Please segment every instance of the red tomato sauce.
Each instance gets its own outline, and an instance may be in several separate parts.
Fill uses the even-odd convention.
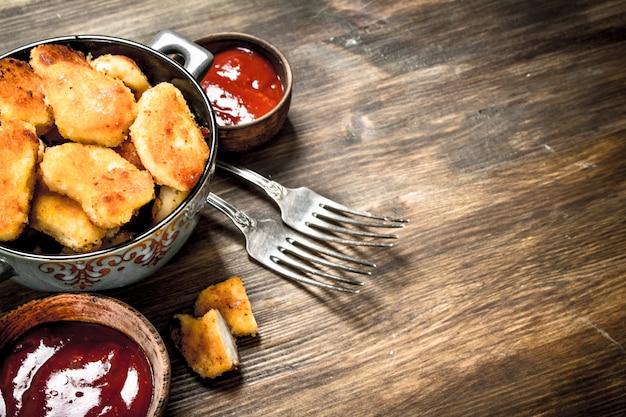
[[[145,416],[151,401],[153,384],[151,368],[144,353],[137,344],[118,331],[103,325],[79,322],[55,322],[36,327],[21,336],[8,352],[3,352],[0,361],[0,416],[24,417],[55,416],[73,417],[110,416]]]
[[[268,61],[257,53],[245,48],[234,48],[216,54],[214,58],[214,64],[202,81],[201,84],[211,103],[216,115],[217,123],[222,126],[230,126],[250,122],[264,115],[274,108],[281,99],[284,93],[283,85],[279,76]]]

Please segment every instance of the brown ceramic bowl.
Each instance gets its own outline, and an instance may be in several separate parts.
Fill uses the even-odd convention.
[[[264,40],[252,35],[234,32],[212,34],[193,41],[215,55],[231,48],[246,48],[261,55],[274,67],[283,84],[284,94],[279,103],[268,113],[254,121],[232,126],[218,126],[219,146],[220,150],[231,152],[241,152],[250,150],[265,143],[277,134],[286,120],[291,102],[293,78],[291,68],[286,58],[275,46]]]
[[[7,313],[0,318],[0,352],[8,348],[25,332],[38,325],[47,323],[63,321],[73,321],[93,323],[107,326],[120,332],[139,345],[144,352],[152,369],[154,389],[151,402],[146,416],[153,417],[158,417],[164,414],[169,395],[171,371],[169,357],[164,343],[158,332],[148,320],[139,312],[125,303],[109,297],[87,293],[66,293],[51,296],[29,302]]]

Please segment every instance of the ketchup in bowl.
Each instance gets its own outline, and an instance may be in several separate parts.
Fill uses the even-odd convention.
[[[0,362],[0,416],[25,416],[29,417],[50,416],[79,417],[96,416],[145,416],[150,405],[153,388],[152,372],[145,354],[137,344],[119,331],[103,325],[83,322],[61,321],[38,325],[18,338],[9,351],[3,352]]]
[[[253,121],[263,116],[275,107],[279,102],[284,94],[283,85],[278,74],[269,62],[259,54],[247,48],[238,47],[215,54],[213,65],[202,81],[201,85],[208,97],[214,110],[218,124],[222,126],[232,126]]]

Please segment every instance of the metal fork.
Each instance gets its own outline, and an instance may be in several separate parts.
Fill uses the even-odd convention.
[[[299,282],[329,289],[358,294],[359,290],[352,287],[332,284],[314,279],[308,275],[319,276],[333,281],[354,286],[363,286],[363,282],[320,269],[315,264],[347,272],[367,275],[371,275],[370,271],[360,267],[375,267],[375,264],[349,256],[320,245],[288,228],[280,222],[272,219],[255,219],[235,207],[217,195],[210,193],[206,201],[227,216],[243,234],[246,240],[246,250],[250,256],[276,273]],[[324,255],[360,266],[359,268],[346,264],[332,261],[317,254]]]
[[[348,245],[393,247],[392,243],[375,240],[358,240],[353,238],[396,239],[398,235],[372,232],[362,229],[366,227],[383,228],[400,228],[410,221],[408,219],[379,215],[352,209],[320,195],[306,187],[288,188],[249,169],[235,166],[222,161],[217,161],[217,167],[230,172],[262,188],[276,203],[280,207],[282,220],[288,225],[302,233],[314,238]],[[361,229],[341,227],[340,222],[361,228]],[[343,234],[353,237],[350,239],[339,237],[335,234]]]

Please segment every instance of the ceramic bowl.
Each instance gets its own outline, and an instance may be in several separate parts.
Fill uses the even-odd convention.
[[[253,121],[232,126],[222,126],[218,125],[219,143],[220,150],[231,152],[242,152],[254,149],[267,142],[279,132],[287,117],[291,102],[293,78],[291,67],[285,56],[276,47],[265,40],[249,34],[233,32],[226,32],[213,34],[194,40],[197,44],[207,49],[214,55],[232,48],[246,48],[261,55],[273,66],[282,82],[284,93],[282,98],[276,106],[268,113]]]
[[[73,294],[65,293],[31,301],[15,309],[8,312],[0,318],[0,352],[9,349],[21,335],[36,326],[53,322],[73,321],[93,323],[107,326],[122,333],[136,343],[144,352],[152,369],[154,389],[147,416],[152,417],[158,417],[164,414],[169,395],[171,371],[169,358],[165,344],[158,332],[146,317],[130,306],[118,300],[105,296],[87,293]]]
[[[69,36],[50,39],[23,46],[0,56],[0,58],[10,57],[28,61],[30,50],[35,46],[45,43],[63,44],[96,57],[103,54],[120,54],[132,58],[144,72],[152,85],[165,81],[171,82],[182,92],[199,125],[206,127],[211,132],[207,140],[210,150],[210,154],[202,175],[187,197],[175,210],[154,226],[148,227],[132,239],[113,247],[81,254],[37,253],[33,249],[17,247],[5,242],[0,243],[0,280],[9,278],[20,284],[40,291],[61,292],[99,291],[130,285],[152,274],[171,259],[187,240],[197,223],[210,191],[210,181],[214,173],[217,148],[217,130],[214,113],[208,100],[197,80],[202,78],[212,63],[213,57],[209,52],[175,33],[167,30],[159,33],[148,46],[124,39],[102,36]],[[170,54],[178,54],[184,58],[183,66],[171,58]]]

